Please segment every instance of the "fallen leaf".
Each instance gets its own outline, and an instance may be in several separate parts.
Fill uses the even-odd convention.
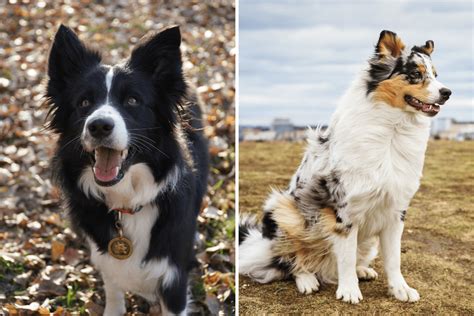
[[[54,261],[58,261],[61,255],[65,252],[66,244],[63,242],[57,240],[53,240],[51,244],[51,259]]]
[[[38,290],[38,294],[41,295],[46,296],[50,295],[59,296],[65,295],[67,293],[66,289],[63,285],[59,285],[50,280],[42,280],[39,285]]]
[[[99,316],[103,315],[104,309],[104,307],[93,302],[94,301],[89,301],[85,306],[86,309],[90,316]]]
[[[65,261],[68,265],[75,266],[79,263],[81,258],[78,250],[74,248],[69,247],[67,247],[63,254],[63,257]]]
[[[36,302],[33,302],[28,305],[24,305],[16,304],[15,305],[16,308],[22,310],[26,310],[35,312],[39,310],[40,306],[40,304]]]

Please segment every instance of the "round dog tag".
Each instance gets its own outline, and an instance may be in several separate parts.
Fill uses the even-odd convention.
[[[126,259],[132,255],[133,249],[132,242],[128,239],[122,236],[122,237],[119,236],[114,238],[109,242],[108,247],[108,253],[115,258],[121,260]]]

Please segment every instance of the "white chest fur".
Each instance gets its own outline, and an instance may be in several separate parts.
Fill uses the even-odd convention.
[[[331,122],[329,131],[330,137],[329,147],[326,154],[320,158],[327,159],[318,169],[339,170],[349,206],[347,210],[347,216],[356,223],[363,223],[379,217],[386,219],[393,218],[402,210],[407,209],[411,199],[418,189],[422,172],[425,152],[429,135],[430,120],[426,117],[412,113],[403,112],[386,104],[375,104],[369,101],[364,92],[360,93],[358,89],[352,89],[343,99]]]
[[[143,260],[149,249],[151,230],[159,215],[159,208],[152,202],[161,190],[176,185],[178,178],[177,171],[173,170],[163,182],[157,184],[148,166],[144,164],[137,164],[130,167],[121,182],[112,187],[99,187],[95,182],[90,168],[84,170],[80,180],[79,185],[85,193],[105,202],[109,209],[120,208],[129,208],[133,209],[142,206],[141,211],[132,215],[126,214],[122,215],[123,234],[133,243],[133,254],[125,260],[116,259],[107,253],[103,254],[97,251],[97,245],[88,237],[88,241],[91,251],[91,259],[93,263],[101,272],[106,282],[113,282],[115,286],[125,291],[131,291],[140,295],[151,301],[156,300],[156,290],[159,280],[165,286],[176,276],[175,269],[169,262],[167,258],[149,261],[144,264]]]
[[[132,215],[123,214],[122,223],[124,230],[124,236],[131,240],[133,247],[133,252],[131,256],[124,260],[119,260],[111,256],[107,252],[103,254],[97,251],[97,247],[93,241],[88,239],[91,251],[91,262],[100,270],[107,282],[113,282],[117,286],[124,291],[131,291],[140,295],[151,301],[156,300],[156,289],[159,281],[162,280],[165,284],[173,279],[173,269],[170,265],[167,259],[154,260],[144,263],[143,260],[148,250],[150,240],[151,230],[158,216],[158,208],[151,206],[145,206],[139,213]]]

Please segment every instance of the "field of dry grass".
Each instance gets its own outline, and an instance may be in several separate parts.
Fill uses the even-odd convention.
[[[407,214],[405,230],[402,245],[402,270],[409,284],[418,290],[422,299],[416,303],[402,303],[388,296],[386,292],[387,284],[379,257],[375,262],[375,267],[380,277],[374,282],[362,282],[360,286],[364,299],[359,305],[351,305],[335,300],[336,287],[332,285],[324,285],[319,292],[311,295],[303,295],[298,292],[293,281],[282,281],[264,285],[258,284],[245,277],[240,277],[239,303],[241,315],[260,315],[266,313],[324,314],[338,312],[348,312],[369,314],[400,313],[417,314],[474,314],[474,302],[472,298],[474,291],[473,266],[474,242],[474,209],[474,142],[462,142],[436,141],[429,144],[421,187],[412,202]],[[300,160],[304,148],[302,144],[271,142],[273,143],[240,143],[240,212],[261,212],[261,206],[271,186],[285,187]]]

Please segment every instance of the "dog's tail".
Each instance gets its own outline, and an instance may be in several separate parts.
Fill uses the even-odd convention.
[[[272,250],[272,245],[273,241],[263,235],[263,230],[262,223],[258,221],[257,217],[253,214],[245,214],[241,216],[239,226],[239,272],[242,274],[250,277],[256,281],[262,283],[266,283],[283,278],[285,274],[277,267]]]

